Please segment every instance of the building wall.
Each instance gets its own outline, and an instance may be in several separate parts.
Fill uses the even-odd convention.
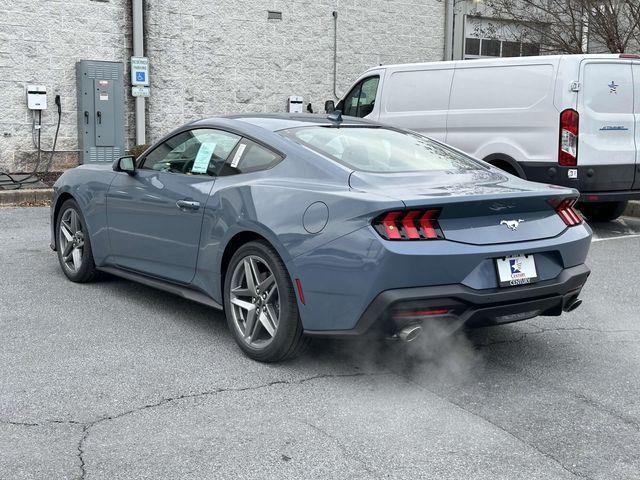
[[[379,64],[442,60],[444,45],[444,2],[437,0],[251,0],[213,0],[209,2],[190,0],[145,0],[145,51],[150,60],[151,96],[147,102],[147,142],[153,141],[184,122],[212,115],[239,112],[285,112],[288,95],[301,95],[318,112],[322,112],[325,100],[333,98],[334,9],[338,12],[337,93],[342,96],[356,77],[365,69]],[[131,54],[131,3],[126,0],[0,0],[0,11],[8,12],[0,17],[0,100],[6,108],[0,109],[0,170],[28,171],[34,163],[34,150],[31,137],[31,114],[26,108],[25,83],[47,84],[50,108],[43,114],[43,148],[49,148],[55,129],[54,94],[60,93],[63,103],[63,122],[57,149],[65,151],[54,156],[57,169],[77,163],[75,62],[82,59],[123,61],[128,85],[128,60]],[[133,104],[127,87],[126,146],[134,145]],[[282,11],[282,20],[267,20],[267,10]]]
[[[32,114],[26,107],[25,85],[30,83],[47,85],[49,107],[42,115],[42,149],[50,149],[58,116],[53,100],[57,93],[61,96],[63,114],[57,147],[54,161],[57,169],[77,164],[77,130],[75,72],[75,63],[81,59],[94,58],[103,60],[122,61],[129,55],[130,37],[130,10],[128,0],[112,0],[106,3],[83,0],[0,0],[0,171],[31,171],[37,154],[32,139]],[[49,160],[49,154],[44,154],[44,161]]]

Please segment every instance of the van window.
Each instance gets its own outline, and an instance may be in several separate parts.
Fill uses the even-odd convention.
[[[375,103],[379,81],[379,76],[372,76],[362,80],[348,93],[343,102],[342,113],[345,115],[362,118],[370,114],[373,110]]]
[[[520,65],[497,67],[457,67],[454,76],[450,108],[454,110],[459,109],[488,109],[511,108],[527,108],[542,100],[552,92],[551,85],[553,81],[553,66],[548,64],[538,65]]]
[[[583,95],[585,107],[597,113],[618,113],[633,114],[633,90],[632,69],[630,64],[598,63],[588,63],[584,66]]]
[[[388,80],[388,88],[385,86],[385,92],[389,92],[386,108],[386,112],[403,112],[447,110],[449,100],[449,92],[453,75],[453,69],[439,69],[437,70],[409,71],[402,71],[393,73]]]

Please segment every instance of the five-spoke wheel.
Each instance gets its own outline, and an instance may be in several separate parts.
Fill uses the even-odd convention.
[[[59,261],[66,276],[74,282],[87,282],[94,278],[96,271],[92,253],[90,240],[82,214],[75,200],[69,199],[62,204],[56,219],[56,229],[57,235],[56,244]]]
[[[67,208],[61,215],[59,227],[59,245],[61,249],[63,266],[73,272],[77,272],[81,268],[82,262],[82,257],[84,245],[84,234],[78,214],[74,208]]]
[[[231,314],[236,327],[242,333],[243,339],[248,345],[261,347],[272,341],[276,334],[278,327],[280,311],[278,288],[273,273],[265,260],[256,255],[248,255],[238,262],[232,274],[230,298],[231,308]]]
[[[239,346],[252,358],[262,361],[277,361],[297,354],[306,344],[299,315],[295,291],[285,265],[273,247],[264,241],[255,241],[242,245],[232,256],[225,276],[224,297],[227,322]]]

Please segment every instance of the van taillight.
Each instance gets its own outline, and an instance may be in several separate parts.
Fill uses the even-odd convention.
[[[584,221],[581,215],[574,207],[577,200],[574,198],[567,198],[561,201],[553,200],[549,202],[555,209],[557,213],[563,221],[567,226],[575,226],[580,224]]]
[[[577,166],[578,144],[578,139],[579,117],[578,112],[572,109],[566,109],[560,113],[560,136],[558,160],[558,164],[562,166]]]
[[[386,240],[431,240],[444,239],[444,235],[440,227],[437,219],[440,213],[439,209],[415,209],[411,210],[398,210],[386,212],[374,219],[372,224],[376,231]]]

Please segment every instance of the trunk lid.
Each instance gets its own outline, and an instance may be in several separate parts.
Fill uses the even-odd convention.
[[[452,241],[477,245],[483,245],[538,240],[557,236],[567,228],[550,202],[559,202],[566,197],[578,197],[577,192],[571,189],[526,181],[492,170],[481,169],[462,173],[444,171],[392,174],[386,173],[382,174],[361,172],[353,172],[349,178],[350,188],[366,191],[402,201],[408,209],[425,209],[436,208],[441,210],[438,221],[446,239]]]

